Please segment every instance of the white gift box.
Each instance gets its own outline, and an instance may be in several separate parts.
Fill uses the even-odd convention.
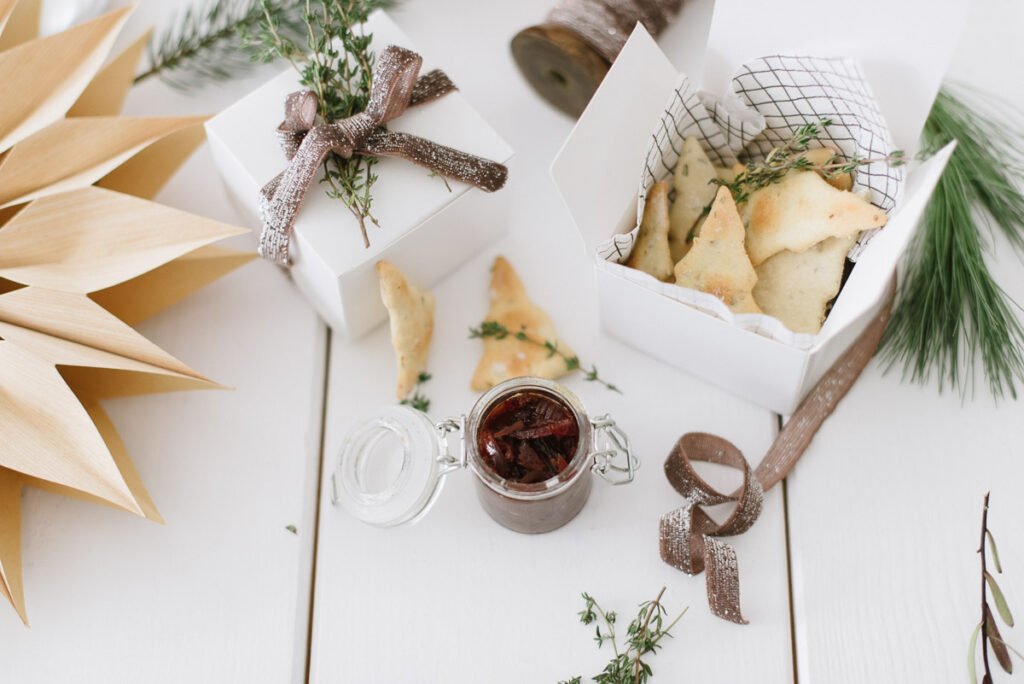
[[[818,335],[795,335],[767,315],[734,315],[712,296],[664,283],[624,265],[638,221],[638,197],[651,182],[671,176],[671,163],[652,164],[652,158],[678,141],[679,84],[683,83],[713,94],[729,109],[738,105],[729,79],[743,66],[765,56],[798,55],[855,60],[895,144],[910,157],[917,151],[919,135],[957,41],[968,8],[965,0],[908,0],[903,3],[867,0],[852,6],[808,5],[797,0],[779,0],[769,3],[716,0],[710,27],[692,19],[686,36],[693,41],[707,40],[707,49],[697,62],[675,68],[642,26],[637,27],[553,163],[551,172],[595,264],[602,327],[611,335],[655,357],[775,412],[789,415],[883,307],[892,277],[952,150],[952,144],[924,162],[900,170],[902,188],[878,204],[890,204],[888,224],[867,241]],[[700,124],[685,133],[711,137]],[[802,96],[783,87],[781,97]]]
[[[405,160],[381,158],[373,169],[378,177],[372,188],[372,212],[380,226],[365,222],[371,246],[366,249],[357,221],[341,200],[328,197],[322,184],[312,183],[296,221],[291,239],[292,275],[299,288],[332,328],[357,338],[387,319],[380,297],[375,265],[381,259],[395,263],[416,285],[430,286],[506,231],[503,191],[490,193],[431,174],[429,170]],[[296,72],[290,68],[205,123],[213,155],[230,192],[257,226],[260,188],[285,168],[287,161],[277,142],[275,130],[284,117],[284,96],[301,89]],[[504,164],[512,155],[512,150],[457,90],[431,102],[411,108],[388,125],[389,130],[414,134],[459,150]],[[406,35],[384,13],[376,12],[365,25],[365,31],[373,34],[373,49],[377,52],[392,44],[416,50]],[[432,63],[425,54],[421,74],[445,65]]]

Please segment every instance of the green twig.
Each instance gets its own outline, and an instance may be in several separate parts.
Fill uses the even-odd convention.
[[[530,336],[524,327],[514,333],[510,332],[507,327],[496,321],[484,321],[477,327],[468,329],[470,339],[485,338],[504,339],[511,335],[516,340],[543,348],[547,351],[549,357],[557,355],[562,359],[568,372],[581,371],[586,381],[596,382],[615,392],[622,394],[619,388],[600,377],[597,367],[593,364],[588,368],[583,367],[577,355],[570,355],[561,350],[555,341],[538,339]]]

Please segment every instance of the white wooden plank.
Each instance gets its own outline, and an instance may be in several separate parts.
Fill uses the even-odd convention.
[[[974,396],[964,399],[949,390],[940,397],[935,381],[923,387],[901,383],[898,369],[884,376],[875,362],[830,418],[789,480],[788,492],[798,673],[800,684],[882,682],[966,682],[967,639],[980,617],[980,573],[977,553],[982,497],[992,490],[991,527],[998,538],[1006,573],[1000,581],[1012,607],[1024,603],[1024,502],[1019,495],[1024,482],[1024,408],[1019,400],[993,404],[979,367],[974,370],[978,381]],[[1004,87],[1014,68],[1013,30],[1024,20],[1024,9],[1016,2],[984,2],[976,7],[951,75],[1024,104],[1024,93]],[[1002,238],[993,240],[994,270],[998,281],[1017,302],[1024,301],[1024,277],[1019,259]],[[1002,633],[1014,645],[1022,640],[1009,628]]]
[[[11,610],[0,610],[0,654],[4,682],[279,682],[305,679],[313,531],[326,335],[323,326],[280,271],[263,263],[250,264],[141,326],[143,332],[174,355],[235,390],[185,393],[111,401],[106,405],[167,524],[160,526],[114,510],[29,489],[23,503],[24,568],[31,629],[24,628]],[[168,204],[236,223],[241,220],[228,203],[205,147],[183,168],[158,199]],[[237,82],[188,98],[155,81],[133,90],[126,110],[136,115],[215,111],[247,91],[247,83]],[[132,23],[137,27],[166,9],[166,3],[145,3]],[[256,239],[248,235],[233,246],[253,250]],[[284,529],[296,524],[298,536]]]
[[[588,591],[623,614],[667,585],[666,602],[673,607],[691,606],[674,640],[651,664],[665,677],[711,682],[792,682],[785,546],[781,491],[771,492],[762,520],[737,545],[743,567],[743,602],[752,625],[738,628],[709,615],[703,578],[690,578],[661,563],[657,549],[658,517],[681,502],[662,475],[661,465],[676,437],[688,430],[707,430],[726,435],[753,457],[762,454],[775,433],[774,417],[649,359],[598,333],[592,269],[548,176],[547,166],[572,124],[529,92],[503,47],[514,31],[542,18],[550,2],[480,4],[464,0],[440,10],[427,4],[404,4],[395,17],[422,49],[431,53],[518,152],[511,169],[511,237],[435,287],[438,305],[428,390],[435,419],[467,410],[475,396],[467,387],[480,350],[479,342],[467,339],[466,330],[485,316],[490,262],[498,251],[512,259],[535,299],[550,311],[563,336],[586,361],[596,361],[604,375],[625,389],[621,397],[575,377],[567,382],[594,412],[610,411],[630,433],[644,464],[635,484],[615,489],[598,482],[582,515],[560,531],[534,537],[508,532],[490,520],[476,502],[470,473],[453,474],[431,514],[413,527],[385,530],[365,526],[329,504],[326,474],[335,464],[343,434],[353,423],[394,402],[394,363],[385,327],[354,343],[335,338],[332,342],[316,581],[311,677],[315,682],[537,682],[597,673],[608,654],[596,651],[591,632],[578,624],[579,592]],[[452,33],[451,16],[478,30]]]

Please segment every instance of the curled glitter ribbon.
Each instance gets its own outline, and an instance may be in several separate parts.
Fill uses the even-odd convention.
[[[388,131],[383,126],[403,114],[407,108],[430,101],[449,93],[456,88],[442,71],[435,70],[418,79],[422,58],[415,52],[393,45],[380,52],[375,66],[368,105],[364,111],[340,121],[316,124],[318,98],[311,90],[292,93],[285,99],[285,119],[277,130],[279,142],[289,162],[288,167],[260,190],[260,208],[262,227],[259,245],[259,255],[282,266],[290,266],[289,247],[293,224],[308,190],[326,156],[332,151],[348,159],[354,154],[403,158],[446,177],[469,184],[489,192],[501,189],[507,178],[507,169],[504,165],[456,150],[413,135]]]
[[[753,472],[739,449],[723,438],[703,433],[687,433],[680,438],[670,453],[664,467],[669,482],[685,499],[683,506],[662,516],[659,529],[661,558],[668,564],[692,576],[705,570],[709,606],[714,615],[738,624],[747,624],[740,611],[738,559],[735,550],[719,538],[741,534],[752,526],[761,512],[764,492],[786,477],[809,445],[818,430],[860,376],[877,349],[891,313],[895,287],[893,282],[881,312],[820,380],[785,424],[757,469]],[[692,465],[696,461],[721,464],[743,472],[743,484],[732,494],[722,494],[709,485],[697,474]],[[723,524],[715,523],[701,507],[733,502],[737,505]]]

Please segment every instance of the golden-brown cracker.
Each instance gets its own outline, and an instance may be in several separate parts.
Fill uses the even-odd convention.
[[[783,250],[800,252],[830,237],[848,237],[866,230],[884,226],[888,220],[885,212],[852,193],[841,191],[831,186],[816,173],[807,171],[791,171],[780,181],[754,191],[746,203],[745,214],[748,218],[746,245],[751,262],[756,266]]]
[[[509,262],[499,255],[493,264],[490,294],[490,307],[486,320],[502,324],[510,333],[503,338],[489,337],[483,338],[483,353],[470,383],[473,390],[483,391],[505,380],[515,377],[531,376],[554,379],[568,373],[565,361],[559,354],[552,355],[543,346],[516,338],[516,334],[522,332],[535,342],[551,341],[568,357],[574,356],[572,350],[559,340],[550,317],[530,300],[522,282]]]
[[[757,281],[757,275],[744,249],[744,228],[730,191],[724,187],[719,189],[709,214],[704,222],[700,235],[694,239],[692,249],[675,267],[676,284],[711,294],[719,298],[735,313],[755,313],[759,311],[751,292]]]
[[[432,337],[435,302],[433,294],[410,284],[404,274],[392,263],[380,260],[376,265],[382,300],[389,313],[391,340],[395,352],[398,368],[397,395],[400,400],[406,398],[416,385],[419,377],[427,368],[427,358]]]

